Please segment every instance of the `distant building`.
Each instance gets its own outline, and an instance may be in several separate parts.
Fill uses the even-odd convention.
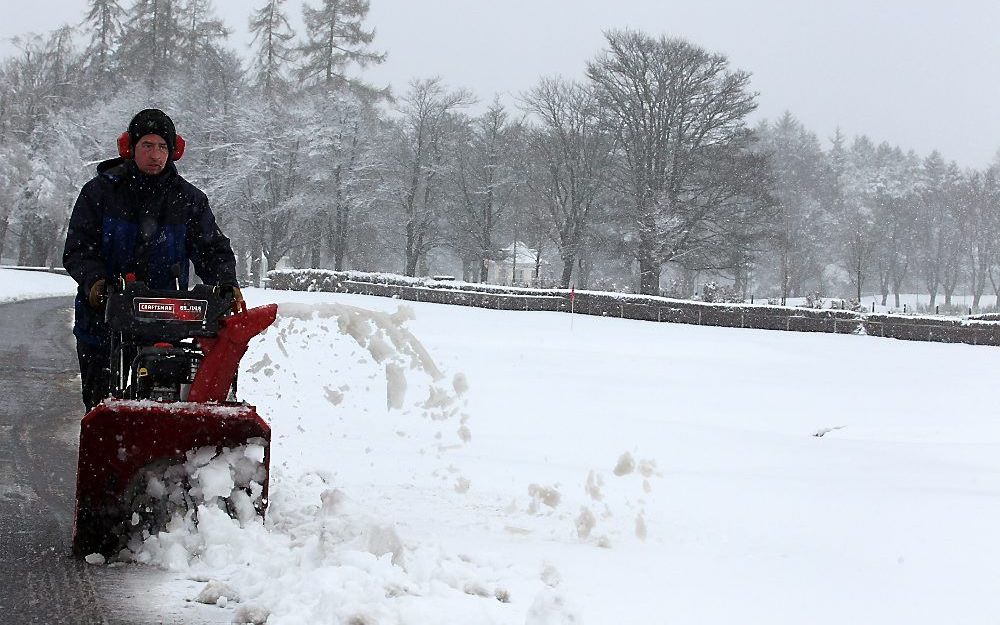
[[[501,250],[502,260],[496,261],[487,261],[487,282],[495,284],[511,286],[539,287],[546,288],[555,286],[555,279],[551,265],[547,259],[543,256],[539,259],[537,250],[529,247],[522,242],[516,241]],[[536,265],[538,272],[536,277]]]

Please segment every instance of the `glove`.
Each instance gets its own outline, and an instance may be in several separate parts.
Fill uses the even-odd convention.
[[[244,300],[240,288],[236,286],[224,286],[219,288],[219,293],[223,298],[232,297],[232,310],[235,314],[239,312],[244,304]]]
[[[88,301],[90,306],[95,309],[99,309],[104,305],[106,297],[105,289],[106,283],[106,279],[102,278],[93,283],[88,295]]]

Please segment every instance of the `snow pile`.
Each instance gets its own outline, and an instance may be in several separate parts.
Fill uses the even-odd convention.
[[[267,418],[274,406],[270,502],[265,523],[257,522],[246,496],[248,469],[240,464],[248,453],[236,449],[214,457],[208,449],[190,453],[188,462],[149,480],[149,493],[184,503],[159,534],[144,529],[130,545],[132,560],[159,565],[205,584],[193,600],[231,612],[234,622],[325,623],[524,622],[526,610],[547,586],[537,570],[520,570],[502,557],[446,549],[435,541],[409,539],[395,519],[408,513],[404,498],[391,494],[401,486],[428,494],[438,491],[462,499],[474,486],[451,457],[473,440],[464,398],[470,383],[462,373],[447,378],[424,347],[405,327],[414,315],[408,306],[386,313],[339,304],[281,305],[278,320],[246,357],[241,387],[254,389],[253,400]],[[572,614],[560,603],[551,610],[544,605],[537,614]],[[384,506],[356,500],[353,491],[365,500],[374,493]],[[190,488],[190,498],[181,498],[175,491],[185,484]]]
[[[130,522],[133,530],[126,547],[118,555],[119,560],[159,564],[172,568],[183,568],[192,557],[212,557],[213,546],[205,542],[206,534],[202,525],[216,523],[221,513],[235,529],[260,523],[259,513],[265,505],[262,491],[266,473],[263,465],[266,441],[252,438],[247,444],[231,448],[205,447],[187,452],[187,460],[183,463],[145,469],[141,477],[140,490],[133,502],[133,511]]]

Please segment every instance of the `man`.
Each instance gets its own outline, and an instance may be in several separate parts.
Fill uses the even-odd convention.
[[[110,333],[103,316],[105,289],[109,281],[132,272],[152,288],[187,289],[190,260],[202,281],[232,293],[235,309],[243,300],[235,274],[235,259],[229,239],[220,231],[205,194],[179,175],[173,161],[183,153],[183,139],[178,137],[172,120],[160,109],[147,109],[136,114],[119,142],[120,157],[99,163],[96,176],[83,187],[71,215],[63,259],[64,266],[79,285],[75,306],[74,332],[81,371],[83,399],[88,411],[108,395],[110,388]]]

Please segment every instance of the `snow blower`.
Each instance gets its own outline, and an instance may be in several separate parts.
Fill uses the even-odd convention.
[[[116,281],[108,290],[105,318],[111,330],[110,396],[87,413],[81,423],[73,552],[78,558],[94,553],[114,556],[124,546],[135,524],[134,508],[146,496],[144,478],[149,468],[182,465],[190,451],[210,447],[231,449],[251,442],[263,447],[263,480],[254,505],[261,517],[266,509],[270,430],[253,406],[236,400],[236,384],[239,361],[246,352],[249,341],[273,323],[278,308],[274,304],[232,313],[232,297],[224,297],[217,287],[197,285],[190,290],[152,290],[131,275]]]

